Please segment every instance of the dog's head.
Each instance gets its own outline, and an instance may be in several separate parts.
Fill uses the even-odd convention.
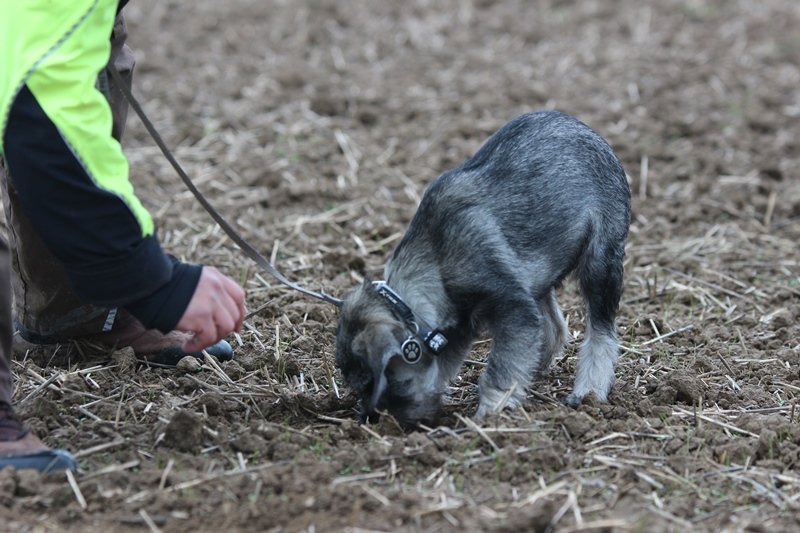
[[[336,362],[342,373],[346,384],[357,392],[361,399],[363,420],[377,421],[377,411],[386,410],[404,426],[412,426],[419,422],[434,425],[441,409],[441,398],[444,390],[435,356],[423,347],[420,359],[414,365],[405,361],[402,355],[402,344],[411,335],[406,325],[368,280],[346,297],[341,307],[336,339]]]

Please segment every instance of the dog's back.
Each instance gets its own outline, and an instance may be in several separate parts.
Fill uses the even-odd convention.
[[[630,193],[623,168],[607,143],[584,124],[565,114],[556,112],[539,112],[522,115],[498,130],[471,159],[461,166],[445,173],[430,185],[408,230],[387,267],[387,279],[399,270],[415,271],[437,265],[445,285],[454,290],[490,294],[503,293],[502,287],[489,288],[486,283],[507,284],[512,278],[534,296],[541,296],[578,266],[576,262],[585,248],[593,244],[593,240],[614,244],[620,254],[628,231],[630,212]],[[473,301],[476,295],[464,295]]]

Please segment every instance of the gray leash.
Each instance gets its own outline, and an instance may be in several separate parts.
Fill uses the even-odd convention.
[[[119,73],[113,65],[109,65],[108,70],[115,82],[137,114],[151,136],[184,183],[208,213],[223,230],[245,253],[251,259],[269,274],[288,287],[304,294],[341,307],[343,300],[330,296],[324,292],[318,293],[300,286],[287,279],[228,223],[226,219],[214,208],[197,188],[174,157],[153,125],[147,117],[140,105]]]

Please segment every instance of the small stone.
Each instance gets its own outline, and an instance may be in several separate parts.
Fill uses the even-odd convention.
[[[0,501],[4,499],[12,499],[16,492],[18,481],[17,471],[12,468],[5,468],[0,471]]]
[[[32,496],[38,494],[40,487],[41,475],[38,471],[29,469],[27,470],[20,470],[17,474],[18,480],[15,495],[22,497]]]
[[[794,314],[791,310],[787,309],[780,309],[779,311],[775,312],[772,316],[771,320],[773,328],[776,330],[783,328],[788,328],[793,326],[795,322],[794,318]]]
[[[192,356],[186,356],[179,360],[176,366],[177,369],[184,371],[188,373],[195,373],[200,371],[202,365],[198,359]]]

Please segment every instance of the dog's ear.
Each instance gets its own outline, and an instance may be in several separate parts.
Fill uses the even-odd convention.
[[[368,363],[373,375],[373,386],[372,393],[367,405],[364,405],[365,412],[370,413],[374,412],[386,388],[387,382],[385,373],[391,359],[402,354],[401,345],[398,334],[402,335],[402,328],[401,324],[380,323],[374,324],[370,331],[365,331],[368,359]]]
[[[388,308],[374,289],[370,280],[366,281],[347,296],[341,309],[336,337],[336,357],[337,363],[348,386],[354,388],[361,398],[365,411],[372,412],[377,405],[387,386],[385,370],[393,356],[400,355],[404,332],[404,325]]]

